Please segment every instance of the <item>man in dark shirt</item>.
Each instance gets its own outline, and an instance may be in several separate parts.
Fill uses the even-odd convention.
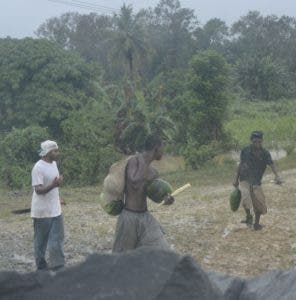
[[[253,217],[251,213],[252,206],[256,217],[255,218],[254,229],[259,231],[263,227],[259,224],[260,220],[260,216],[267,213],[267,209],[265,201],[265,197],[261,185],[261,180],[268,164],[270,166],[275,176],[275,181],[278,185],[282,182],[278,175],[270,154],[267,150],[263,148],[263,133],[260,131],[253,131],[250,138],[251,144],[243,149],[241,150],[240,161],[233,185],[236,187],[240,186],[240,188],[242,195],[242,204],[246,212],[246,218],[243,222],[250,226],[253,224]]]

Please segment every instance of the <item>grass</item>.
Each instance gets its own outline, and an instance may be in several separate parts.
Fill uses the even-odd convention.
[[[276,163],[277,167],[278,165],[279,170],[284,170],[295,169],[296,167],[296,153],[294,152],[292,153],[286,157],[282,159],[277,162]]]
[[[230,103],[229,118],[225,125],[226,129],[237,142],[237,146],[241,147],[247,143],[250,133],[254,130],[262,130],[265,135],[265,144],[267,148],[275,149],[282,148],[290,148],[295,146],[296,134],[296,125],[295,121],[296,109],[296,99],[294,100],[279,100],[275,102],[263,102],[265,101],[252,102],[239,100],[235,100],[235,103]]]

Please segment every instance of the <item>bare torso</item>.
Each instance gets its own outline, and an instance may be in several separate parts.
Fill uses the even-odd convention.
[[[145,190],[148,183],[153,179],[158,177],[157,171],[150,166],[152,160],[144,154],[138,154],[130,159],[127,165],[126,174],[125,200],[125,208],[130,210],[139,212],[143,212],[147,210],[147,199]]]

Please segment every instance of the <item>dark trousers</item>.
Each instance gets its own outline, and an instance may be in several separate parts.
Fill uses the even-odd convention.
[[[34,234],[34,246],[35,258],[37,269],[44,269],[48,268],[48,266],[45,257],[46,250],[48,247],[49,257],[49,264],[51,268],[61,267],[65,264],[64,249],[63,251],[64,241],[64,232],[63,215],[58,216],[50,218],[33,218]]]

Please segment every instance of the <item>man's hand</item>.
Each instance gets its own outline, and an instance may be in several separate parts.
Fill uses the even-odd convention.
[[[63,182],[63,176],[62,175],[58,177],[57,177],[53,180],[52,185],[54,187],[59,187]]]
[[[64,200],[60,199],[60,204],[62,205],[66,205],[66,202]]]
[[[41,185],[34,186],[35,191],[38,195],[39,194],[43,195],[47,193],[53,189],[60,186],[63,182],[63,176],[59,176],[54,179],[51,184],[47,186]]]
[[[169,205],[173,204],[175,200],[173,196],[169,195],[168,195],[164,198],[163,203],[163,205]]]

